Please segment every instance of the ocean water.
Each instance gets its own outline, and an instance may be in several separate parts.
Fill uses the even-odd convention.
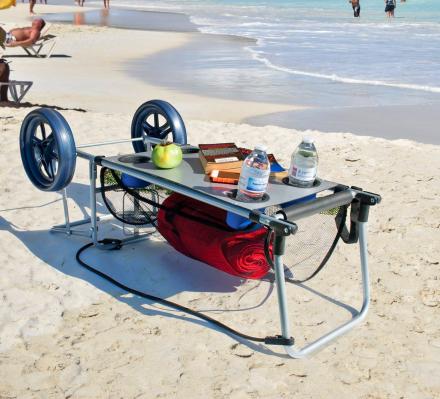
[[[351,84],[403,90],[393,91],[395,100],[406,92],[418,92],[417,98],[423,98],[423,93],[430,93],[427,98],[432,101],[440,94],[440,0],[408,0],[404,2],[397,1],[396,18],[387,21],[382,0],[361,0],[361,19],[354,19],[350,3],[346,0],[253,0],[114,0],[111,5],[119,6],[182,12],[188,14],[201,31],[206,33],[236,35],[256,39],[255,44],[245,46],[252,58],[266,68],[296,77],[309,78],[313,80],[339,83],[349,90]]]

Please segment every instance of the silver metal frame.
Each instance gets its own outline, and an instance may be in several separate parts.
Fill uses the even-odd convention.
[[[41,58],[51,58],[53,51],[58,39],[56,36],[48,34],[50,35],[45,35],[39,38],[34,44],[27,46],[22,47],[25,52],[30,56]],[[49,49],[45,55],[41,54],[42,49],[49,46]]]
[[[14,102],[18,104],[22,101],[25,96],[30,89],[32,87],[33,83],[32,81],[21,81],[11,80],[8,82],[0,82],[0,88],[3,86],[8,86],[10,94]]]
[[[98,248],[107,249],[106,245],[100,243],[98,235],[98,222],[112,218],[112,215],[97,216],[97,201],[96,196],[102,191],[96,186],[97,172],[97,166],[94,155],[77,150],[77,156],[88,160],[89,164],[89,194],[90,216],[78,221],[72,222],[70,220],[68,204],[67,189],[65,188],[60,192],[63,204],[65,223],[51,227],[51,232],[56,233],[62,233],[68,235],[74,235],[87,237],[91,238],[94,245]],[[139,228],[136,228],[132,237],[130,237],[120,240],[123,244],[140,241],[149,237],[153,232],[140,233]],[[79,146],[76,148],[92,147],[110,144],[115,144],[115,142],[102,143]],[[90,228],[87,230],[82,229],[80,230],[76,228],[90,223]],[[116,141],[116,143],[129,142],[134,141],[139,139],[127,140]]]
[[[344,323],[301,349],[296,350],[294,346],[285,346],[286,353],[293,358],[303,358],[320,349],[328,345],[337,338],[351,330],[365,319],[369,308],[370,296],[368,265],[367,238],[367,223],[359,223],[359,238],[360,258],[362,277],[363,302],[360,311],[350,320]],[[287,322],[287,306],[285,292],[279,295],[279,304],[281,319],[282,336],[286,338],[290,337],[290,333]],[[284,275],[284,269],[282,264],[279,259],[275,264],[278,270],[277,274]],[[286,284],[276,282],[278,289]]]
[[[65,223],[52,228],[52,232],[91,237],[95,246],[100,247],[106,247],[98,242],[98,222],[104,218],[97,216],[97,203],[96,196],[99,191],[96,186],[97,172],[97,163],[95,155],[79,150],[79,148],[92,147],[111,144],[144,140],[155,143],[160,140],[139,138],[137,139],[121,140],[77,146],[77,156],[89,161],[90,203],[91,216],[82,220],[71,223],[69,215],[66,190],[62,190]],[[359,241],[363,299],[362,307],[354,317],[301,349],[296,349],[294,345],[285,347],[286,353],[293,358],[302,358],[324,347],[337,338],[351,330],[363,320],[368,312],[370,296],[368,269],[367,234],[367,223],[359,223]],[[115,164],[101,157],[100,165],[108,167],[149,182],[191,197],[195,199],[237,214],[250,220],[252,212],[242,207],[227,203],[205,193],[200,192],[179,184],[148,174],[143,174],[126,166]],[[281,336],[285,338],[291,338],[284,271],[282,256],[276,255],[274,259],[276,284],[280,318]],[[292,223],[284,221],[281,215],[269,216],[261,213],[258,222],[267,226],[275,223],[282,227],[292,228]],[[297,206],[299,211],[295,220],[308,216],[312,210],[305,204],[301,204]],[[132,237],[124,239],[123,242],[132,242],[144,239],[152,233],[142,235],[136,234]],[[333,208],[335,204],[327,203],[313,209],[315,213]],[[88,231],[74,229],[85,224],[91,224]],[[355,197],[356,190],[347,188]],[[333,197],[338,200],[340,194],[334,193]]]

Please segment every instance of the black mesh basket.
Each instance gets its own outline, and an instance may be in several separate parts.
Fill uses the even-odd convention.
[[[141,188],[134,188],[128,187],[123,183],[121,173],[111,169],[103,167],[100,174],[101,191],[104,202],[110,213],[117,219],[128,225],[155,225],[157,220],[158,206],[166,196],[166,191],[154,185],[146,183],[145,187]]]
[[[342,206],[304,218],[296,222],[298,229],[295,234],[286,237],[285,253],[283,258],[286,280],[297,283],[309,280],[315,276],[325,265],[330,258],[341,236],[342,230],[345,225],[347,210],[347,206]],[[158,212],[162,205],[163,200],[169,195],[169,191],[151,184],[145,183],[145,188],[133,188],[125,186],[120,172],[103,167],[100,175],[102,196],[105,204],[112,215],[123,223],[131,225],[151,225],[156,226]],[[265,246],[266,260],[273,269],[273,260],[270,249],[274,235],[273,231],[268,230]],[[265,213],[272,216],[282,209],[277,206],[266,207]],[[177,208],[173,212],[182,213]],[[236,234],[241,234],[239,229]]]
[[[295,234],[286,237],[285,253],[283,256],[283,262],[285,271],[286,279],[296,283],[308,281],[315,276],[325,265],[330,258],[341,236],[342,230],[345,225],[347,210],[347,206],[342,206],[304,218],[295,222],[298,228]],[[273,232],[267,235],[266,244],[266,257],[273,268],[273,259],[268,250],[268,245],[273,241]],[[276,213],[277,209],[275,208],[265,212],[268,214]]]

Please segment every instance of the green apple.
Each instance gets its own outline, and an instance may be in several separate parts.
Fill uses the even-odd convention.
[[[181,163],[182,159],[182,151],[180,147],[173,143],[162,143],[156,145],[153,150],[152,155],[152,160],[155,165],[159,168],[165,169],[169,169],[177,167]]]

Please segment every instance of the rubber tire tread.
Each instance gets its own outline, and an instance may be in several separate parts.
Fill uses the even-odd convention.
[[[169,103],[163,100],[159,100],[151,100],[144,103],[138,108],[133,117],[131,128],[131,138],[137,138],[142,137],[143,130],[142,125],[146,113],[150,110],[154,111],[155,109],[159,113],[166,116],[166,118],[169,122],[172,129],[173,142],[181,144],[187,144],[187,135],[184,122],[181,116],[175,108]],[[137,153],[146,151],[143,142],[138,141],[132,143],[135,151]]]
[[[73,135],[69,125],[62,115],[58,111],[48,108],[39,108],[29,113],[23,121],[20,131],[20,150],[23,166],[28,177],[34,186],[43,191],[53,192],[61,190],[70,184],[74,174],[76,166],[76,148]],[[33,159],[34,157],[31,140],[31,132],[42,122],[47,123],[51,128],[57,144],[58,150],[58,169],[53,182],[48,182],[41,173]]]

